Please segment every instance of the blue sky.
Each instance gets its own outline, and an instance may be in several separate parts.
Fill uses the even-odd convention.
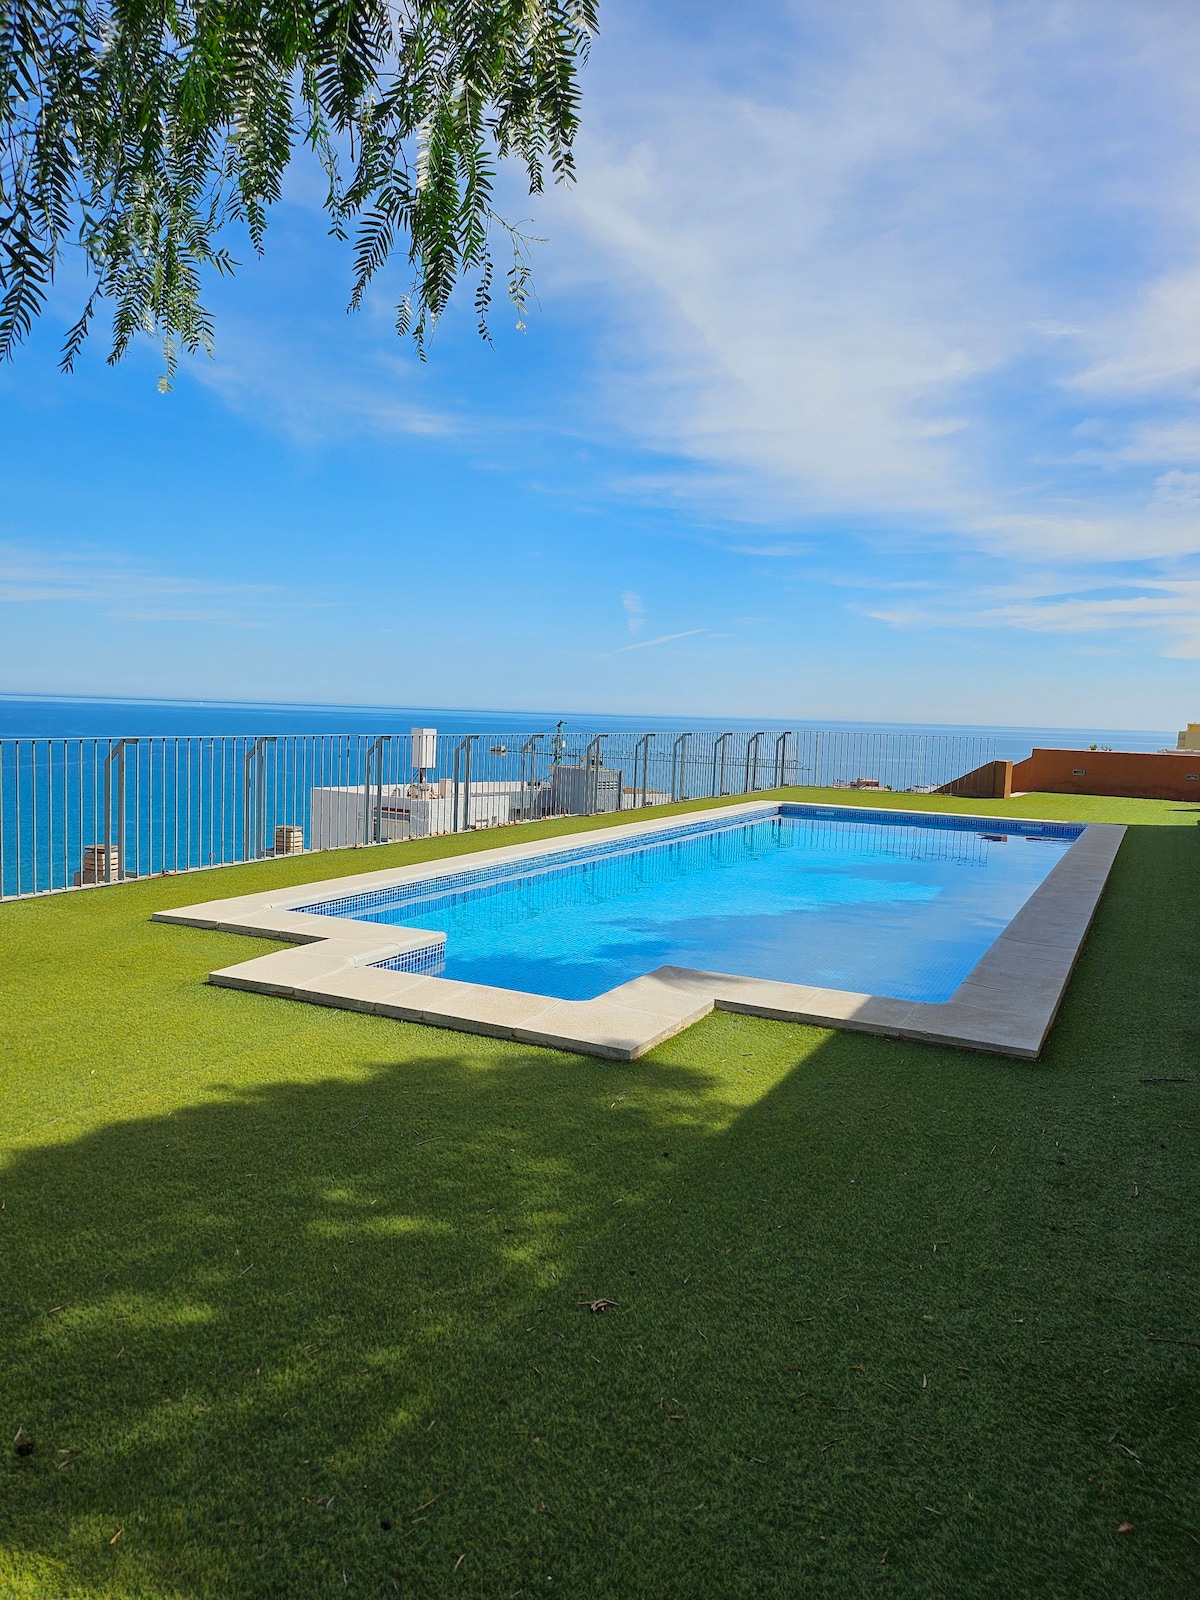
[[[314,177],[299,168],[272,222],[266,259],[213,289],[217,354],[187,363],[173,394],[160,396],[152,344],[114,371],[96,346],[70,379],[56,373],[56,345],[78,309],[80,282],[65,274],[45,326],[0,377],[0,690],[745,716],[1166,728],[1200,715],[1200,17],[1188,3],[871,0],[731,7],[606,0],[586,89],[577,186],[533,201],[511,188],[504,209],[546,240],[533,253],[539,303],[523,335],[499,312],[492,350],[475,337],[468,296],[444,319],[424,368],[390,328],[401,268],[349,319],[347,252],[325,238]]]

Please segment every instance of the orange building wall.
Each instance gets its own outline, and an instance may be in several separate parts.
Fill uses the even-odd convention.
[[[971,798],[1009,798],[1012,792],[1014,765],[1011,761],[997,760],[985,764],[964,774],[936,790],[937,793]]]
[[[1012,790],[1104,796],[1200,801],[1200,752],[1179,752],[1149,753],[1035,748],[1029,758],[1013,765]]]

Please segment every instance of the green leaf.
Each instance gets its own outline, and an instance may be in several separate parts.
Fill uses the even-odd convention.
[[[200,296],[208,274],[231,275],[238,265],[221,235],[232,228],[262,252],[269,216],[298,142],[314,150],[326,174],[329,233],[355,242],[350,308],[358,308],[371,281],[398,255],[406,256],[413,284],[397,308],[396,329],[424,356],[429,334],[465,273],[474,276],[476,324],[486,340],[492,303],[492,233],[498,227],[515,250],[507,291],[522,327],[531,291],[526,239],[491,210],[498,161],[519,160],[532,193],[541,191],[547,169],[557,181],[571,181],[579,102],[578,75],[597,23],[592,0],[317,0],[0,0],[0,360],[8,359],[42,312],[58,264],[68,249],[82,251],[96,283],[63,345],[62,366],[70,371],[102,300],[112,308],[111,361],[120,360],[134,339],[149,334],[161,341],[168,388],[182,351],[211,350],[215,331]]]

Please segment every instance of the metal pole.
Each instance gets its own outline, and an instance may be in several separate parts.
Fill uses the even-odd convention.
[[[365,846],[370,845],[373,841],[371,792],[372,788],[372,771],[376,745],[372,744],[367,746],[364,777],[364,800],[361,843]]]
[[[747,743],[743,793],[751,793],[757,784],[758,749],[759,742],[766,730],[754,733]],[[753,761],[753,783],[751,778],[752,768]]]
[[[691,735],[685,732],[674,741],[672,759],[671,799],[674,801],[688,798],[682,791],[687,787],[684,778],[684,764],[686,757],[686,744]]]
[[[636,792],[637,784],[637,772],[639,753],[641,751],[642,771],[641,798],[641,807],[645,808],[647,804],[649,745],[656,735],[652,733],[647,733],[640,738],[635,745],[634,760],[634,787]]]
[[[601,758],[600,749],[602,741],[606,738],[607,734],[596,734],[588,744],[585,755],[585,767],[587,774],[586,806],[588,814],[595,814],[598,809],[598,776]]]
[[[463,737],[455,747],[454,756],[452,803],[452,832],[470,831],[471,749],[473,742],[481,736],[476,734]],[[460,773],[461,781],[462,804],[460,812]]]
[[[367,751],[366,776],[364,796],[364,844],[380,843],[383,778],[383,745],[390,744],[392,736],[378,736]],[[376,796],[372,816],[371,795],[371,772],[373,762],[375,766],[376,784]]]
[[[376,742],[377,758],[377,780],[375,822],[374,829],[376,842],[380,842],[381,836],[382,793],[384,784],[384,746],[392,744],[392,736],[384,736],[378,738]]]
[[[39,846],[38,825],[39,817],[37,767],[37,739],[30,739],[30,805],[32,845],[31,864],[32,879],[31,884],[32,892],[36,894],[38,889]]]
[[[262,838],[265,821],[265,747],[276,742],[276,736],[259,736],[244,754],[243,860],[259,859],[263,855]],[[253,852],[250,846],[253,839]]]
[[[243,860],[251,859],[250,847],[251,827],[251,795],[252,773],[252,756],[250,746],[243,749],[243,830],[241,856]]]
[[[532,812],[536,747],[539,741],[546,736],[542,734],[535,734],[524,741],[521,750],[521,759],[520,778],[523,800],[523,811],[527,817]],[[526,756],[530,759],[528,763],[529,779],[526,779]]]
[[[470,808],[473,742],[481,735],[470,735],[465,738],[464,743],[465,748],[464,769],[464,831],[472,831],[472,826]]]
[[[117,821],[116,825],[118,865],[118,879],[124,881],[127,872],[126,827],[126,767],[125,748],[128,743],[133,742],[123,738],[118,743],[116,752],[117,762]]]
[[[787,741],[790,736],[790,731],[785,731],[776,738],[776,776],[775,787],[783,787],[785,780],[785,772],[787,745]]]
[[[266,759],[266,743],[276,744],[275,738],[264,736],[260,743],[257,755],[256,778],[256,857],[261,858],[265,853],[266,803],[267,799],[265,763]]]
[[[710,786],[712,797],[725,794],[726,743],[733,736],[729,731],[718,736],[714,744],[712,778]]]
[[[255,858],[261,858],[264,853],[265,793],[265,747],[261,740],[256,745],[255,778]]]
[[[133,869],[132,875],[136,877],[140,872],[141,859],[140,756],[140,748],[135,748],[134,756],[133,791],[133,824],[134,842],[132,855]],[[122,761],[120,773],[120,779],[123,789],[126,781],[126,763]],[[122,859],[121,868],[123,878],[126,874],[126,862]],[[121,810],[124,816],[124,793]]]
[[[13,746],[14,786],[15,855],[16,877],[16,895],[21,896],[22,880],[22,836],[21,819],[22,815],[21,800],[21,741],[16,739]]]
[[[137,739],[122,738],[114,745],[110,745],[104,764],[104,816],[105,882],[112,882],[112,851],[114,827],[112,796],[112,766],[115,758],[117,766],[117,804],[116,829],[119,853],[118,880],[125,879],[125,745],[138,743]]]
[[[53,749],[53,741],[47,738],[47,814],[48,818],[47,831],[48,838],[47,861],[48,874],[47,889],[54,889],[54,817],[55,801],[53,779],[54,766]]]
[[[77,824],[77,852],[80,869],[80,880],[82,884],[82,875],[84,844],[84,816],[86,804],[86,791],[84,771],[84,741],[81,737],[78,741],[78,801]],[[2,839],[0,840],[0,897],[3,893],[2,871],[3,857]],[[2,795],[2,775],[0,775],[0,795]],[[2,811],[2,800],[0,800],[0,811]]]

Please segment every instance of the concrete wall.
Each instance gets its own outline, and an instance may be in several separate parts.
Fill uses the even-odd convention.
[[[997,760],[985,764],[940,787],[936,793],[972,798],[1010,798],[1013,786],[1014,762]]]
[[[1173,752],[1149,753],[1035,748],[1029,758],[1013,766],[1011,790],[1088,795],[1194,801],[1200,804],[1200,753]]]

